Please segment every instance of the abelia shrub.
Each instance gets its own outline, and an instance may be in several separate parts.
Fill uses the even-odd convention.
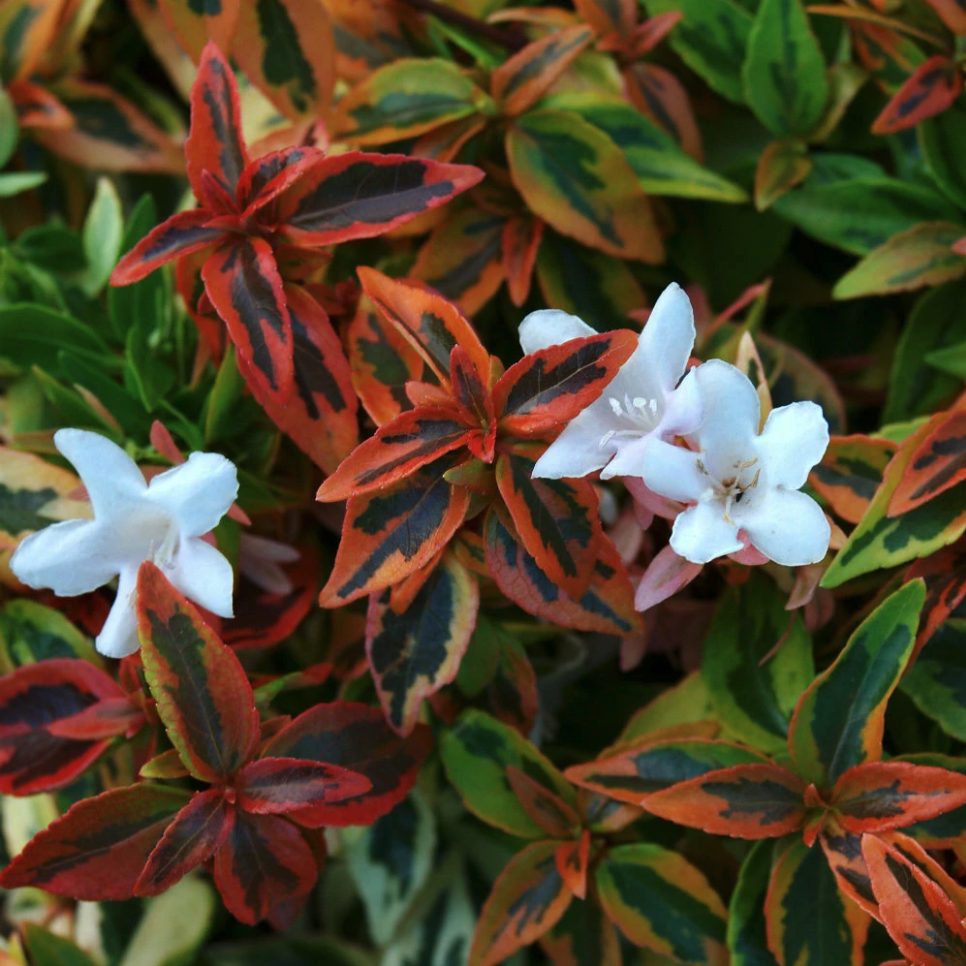
[[[800,0],[587,0],[517,6],[504,0],[6,1],[0,9],[0,867],[4,924],[0,958],[33,963],[342,963],[762,966],[961,966],[966,956],[966,622],[966,363],[966,184],[961,173],[963,5],[952,0],[807,4]]]

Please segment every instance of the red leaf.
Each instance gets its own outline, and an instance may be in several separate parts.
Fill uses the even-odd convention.
[[[563,881],[556,867],[555,856],[557,842],[537,842],[529,845],[515,855],[499,874],[480,914],[469,959],[469,966],[488,966],[501,962],[517,950],[535,941],[558,922],[572,901],[572,894]]]
[[[531,107],[559,78],[593,38],[593,30],[582,23],[547,34],[517,52],[493,71],[491,78],[491,87],[494,98],[501,102],[501,113],[508,117],[517,115]]]
[[[229,836],[215,856],[214,869],[215,883],[229,912],[244,924],[252,925],[268,917],[280,901],[295,899],[308,893],[316,882],[319,870],[316,858],[299,829],[284,818],[271,815],[256,815],[238,812]]]
[[[236,812],[227,805],[222,788],[212,788],[195,794],[189,803],[179,811],[152,852],[134,888],[135,893],[140,896],[155,896],[168,889],[190,871],[208,859],[222,844],[230,833]]]
[[[412,406],[406,392],[406,384],[431,377],[423,351],[414,347],[410,338],[365,304],[361,304],[348,329],[348,344],[353,386],[366,411],[377,425],[382,425]]]
[[[493,393],[494,405],[500,419],[501,430],[511,435],[524,436],[538,435],[562,426],[596,400],[637,347],[638,337],[628,329],[572,340],[530,354],[509,368],[494,386]]]
[[[922,610],[914,657],[955,611],[966,597],[966,557],[958,555],[954,550],[943,550],[913,563],[904,576],[906,582],[922,576],[925,580],[927,591],[926,601]]]
[[[623,74],[629,101],[645,115],[677,141],[685,152],[700,161],[703,153],[700,133],[686,88],[674,73],[654,63],[636,63],[630,65]],[[680,12],[669,12],[667,16],[680,18]],[[641,42],[646,43],[653,40],[642,35]],[[660,18],[654,18],[647,23],[653,23]]]
[[[948,109],[959,96],[963,88],[963,79],[958,65],[946,55],[934,55],[918,67],[903,84],[873,123],[872,132],[878,134],[888,134],[907,129]]]
[[[317,159],[298,181],[277,197],[277,215],[289,240],[304,246],[319,246],[380,235],[447,201],[479,182],[484,175],[479,169],[466,165],[446,164],[394,154],[370,154],[354,151]]]
[[[149,856],[173,817],[187,802],[189,794],[177,789],[143,783],[106,792],[78,802],[64,815],[34,837],[0,876],[0,886],[7,889],[31,885],[56,894],[89,901],[117,900],[132,898],[135,884]]]
[[[575,897],[582,900],[586,898],[591,838],[589,830],[584,829],[578,840],[563,842],[556,848],[555,859],[558,873],[568,888]]]
[[[26,80],[16,80],[8,83],[7,90],[17,110],[17,120],[21,128],[68,129],[74,122],[73,116],[56,96],[41,86]]]
[[[294,392],[264,392],[263,380],[248,379],[254,395],[272,420],[326,473],[332,473],[358,442],[357,400],[352,385],[350,369],[340,340],[322,307],[304,287],[288,283],[284,287],[284,297],[291,323],[293,351]]]
[[[871,762],[856,766],[843,773],[832,790],[831,803],[840,814],[839,819],[844,829],[854,833],[883,831],[902,827],[930,819],[966,804],[966,775],[938,767],[915,765],[907,762],[892,761],[888,762]]]
[[[240,368],[250,384],[256,385],[259,397],[273,396],[279,408],[288,404],[294,387],[293,332],[282,281],[270,245],[261,238],[236,237],[217,249],[205,263],[202,270],[206,293],[218,314],[226,324],[229,334],[236,346]]]
[[[139,569],[137,599],[139,634],[146,678],[168,735],[193,776],[212,783],[229,777],[248,760],[258,741],[261,728],[252,690],[242,666],[232,650],[219,640],[201,618],[197,609],[167,581],[162,572],[148,560]]]
[[[491,440],[495,439],[495,412],[491,395],[487,386],[489,372],[479,370],[468,352],[461,345],[455,345],[451,351],[450,366],[450,375],[454,399],[463,410],[468,421],[485,428],[489,427],[486,434]]]
[[[226,235],[222,229],[207,227],[212,215],[207,209],[196,209],[189,211],[177,213],[155,228],[137,243],[116,265],[110,279],[112,285],[127,285],[140,280],[162,265],[172,260],[204,249],[214,244]]]
[[[872,888],[878,903],[881,920],[903,954],[917,966],[956,966],[966,961],[966,931],[954,904],[938,885],[899,852],[880,841],[874,835],[863,835],[862,851],[870,876]]]
[[[185,144],[188,179],[197,198],[213,208],[220,207],[217,201],[205,187],[201,173],[207,171],[214,177],[223,189],[233,197],[240,177],[249,161],[242,134],[237,84],[230,66],[215,44],[208,43],[203,51],[191,97],[191,129]]]
[[[145,720],[143,711],[126,696],[104,698],[75,714],[52,722],[46,728],[52,735],[86,741],[116,737],[141,726]]]
[[[425,580],[413,599],[396,602],[388,592],[370,597],[366,635],[366,650],[372,676],[388,722],[400,734],[408,734],[415,726],[423,701],[455,678],[476,624],[479,601],[478,582],[453,555],[446,555]]]
[[[822,460],[810,473],[809,483],[840,517],[850,523],[859,523],[882,481],[884,470],[898,448],[893,441],[855,434],[848,436],[833,436]]]
[[[962,0],[925,0],[953,33],[959,35],[966,34],[966,2]]]
[[[313,608],[318,591],[319,569],[318,553],[308,545],[299,549],[299,560],[283,568],[292,585],[288,592],[278,593],[263,590],[242,577],[235,599],[235,614],[234,619],[223,621],[222,637],[225,643],[238,650],[266,648],[275,645],[292,635]]]
[[[606,539],[602,533],[597,512],[597,494],[589,480],[544,480],[531,477],[535,460],[519,453],[507,452],[500,456],[496,465],[496,481],[501,496],[523,545],[544,573],[571,597],[581,598],[593,579],[600,546]]]
[[[571,836],[580,824],[580,818],[572,806],[565,801],[544,784],[532,778],[524,771],[512,764],[506,767],[506,779],[517,798],[530,818],[552,838],[561,839]]]
[[[236,781],[239,807],[249,812],[261,814],[284,814],[307,808],[323,806],[364,795],[372,789],[372,782],[365,776],[337,765],[295,758],[267,757],[250,763],[241,770]]]
[[[308,827],[370,824],[389,811],[405,797],[414,784],[431,744],[431,732],[421,724],[407,738],[401,738],[388,727],[380,709],[352,702],[334,702],[317,705],[296,718],[269,741],[263,750],[266,756],[320,761],[343,767],[367,777],[373,785],[369,791],[355,798],[299,810],[291,815],[292,819]]]
[[[887,517],[895,517],[913,510],[966,479],[966,408],[961,407],[952,410],[939,419],[936,425],[918,445],[890,500]]]
[[[356,448],[318,490],[317,499],[323,502],[337,501],[391,485],[412,475],[415,471],[449,453],[467,446],[473,436],[480,437],[480,430],[468,425],[455,409],[421,407],[403,413],[378,429],[375,435]]]
[[[511,600],[530,614],[562,626],[579,630],[624,636],[640,631],[641,619],[634,609],[633,590],[623,562],[610,540],[604,537],[598,543],[592,577],[586,590],[577,598],[572,597],[544,572],[495,511],[489,511],[485,522],[486,546],[486,566],[502,592]]]
[[[447,456],[415,472],[413,476],[378,492],[349,498],[341,539],[330,577],[319,598],[322,607],[334,607],[394,584],[428,563],[446,544],[462,523],[469,505],[468,491],[450,485],[441,475],[453,464]]]
[[[479,374],[489,373],[490,357],[473,328],[456,305],[420,282],[392,279],[368,267],[359,267],[358,273],[363,289],[384,319],[398,330],[421,356],[443,384],[448,380],[452,349],[458,344],[467,354]]]
[[[534,267],[543,235],[544,223],[540,219],[519,217],[508,220],[503,227],[501,238],[503,270],[511,300],[518,307],[522,306],[529,294]]]
[[[123,732],[124,728],[104,734],[82,736],[59,735],[53,730],[58,723],[67,721],[107,700],[127,700],[112,678],[87,661],[71,659],[50,659],[21,667],[0,679],[0,794],[27,795],[60,787],[75,779],[107,748],[109,742],[103,739]]]
[[[678,824],[699,828],[710,833],[748,839],[771,838],[788,834],[801,828],[805,817],[803,801],[804,785],[798,777],[785,769],[773,764],[746,764],[710,772],[648,795],[641,803],[647,811]]]
[[[324,152],[318,148],[299,145],[272,151],[248,163],[242,172],[237,187],[238,206],[246,218],[260,211],[266,220],[273,220],[271,213],[264,210],[280,193],[303,176],[310,167],[324,157]]]

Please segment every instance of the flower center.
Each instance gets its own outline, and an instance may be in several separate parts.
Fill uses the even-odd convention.
[[[733,507],[740,504],[748,492],[755,489],[759,484],[761,468],[757,457],[746,460],[741,460],[734,462],[727,476],[719,477],[711,473],[701,459],[697,459],[697,467],[700,472],[709,477],[716,499],[723,504],[723,515],[725,520],[732,524],[731,513]]]
[[[658,421],[658,402],[655,398],[637,397],[632,398],[625,394],[622,401],[613,396],[607,398],[612,411],[617,418],[630,421],[634,427],[620,430],[610,430],[603,434],[599,442],[599,448],[603,448],[614,439],[638,437],[654,428]]]

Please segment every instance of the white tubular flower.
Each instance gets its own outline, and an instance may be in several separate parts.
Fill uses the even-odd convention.
[[[60,596],[74,596],[92,591],[118,576],[117,596],[96,643],[99,652],[116,659],[134,652],[138,646],[134,600],[138,568],[143,561],[152,560],[182,593],[209,611],[224,617],[232,617],[233,572],[230,563],[217,549],[199,538],[214,528],[236,498],[238,486],[235,464],[219,454],[192,453],[184,464],[157,475],[147,484],[139,468],[121,448],[97,433],[74,429],[60,429],[53,438],[58,450],[74,465],[89,494],[94,520],[72,520],[54,524],[25,538],[11,558],[11,568],[20,581],[35,589],[48,588]]]
[[[702,400],[704,417],[692,437],[696,452],[657,440],[645,454],[643,480],[651,490],[672,500],[694,504],[676,517],[670,541],[673,551],[693,563],[703,564],[751,545],[769,559],[786,566],[800,566],[820,561],[827,553],[831,528],[818,503],[800,491],[812,467],[821,460],[829,441],[828,427],[820,407],[812,402],[798,402],[772,410],[760,435],[760,403],[753,384],[739,369],[718,359],[699,365],[689,376]]]
[[[574,418],[538,460],[533,475],[544,478],[581,477],[600,469],[602,478],[618,476],[640,476],[642,455],[652,439],[690,432],[700,420],[700,407],[690,379],[685,379],[677,389],[694,345],[695,331],[692,308],[686,293],[674,282],[662,292],[640,336],[637,348],[596,401]],[[593,329],[577,317],[559,311],[547,310],[530,313],[520,325],[520,342],[527,354],[575,338],[596,334]]]

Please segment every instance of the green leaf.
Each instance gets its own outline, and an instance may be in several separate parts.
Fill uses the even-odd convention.
[[[966,380],[966,340],[949,347],[929,352],[926,356],[926,362],[932,367],[955,378],[961,382]]]
[[[12,100],[6,90],[0,88],[0,168],[7,164],[16,148],[19,138],[19,128],[16,111]]]
[[[339,102],[337,123],[339,134],[356,145],[380,145],[423,134],[437,127],[477,112],[489,99],[455,63],[437,58],[402,58],[394,61],[369,74]]]
[[[24,191],[32,189],[46,182],[48,175],[44,172],[8,172],[0,174],[0,197],[11,197]]]
[[[966,109],[956,103],[937,116],[919,124],[917,128],[919,143],[927,170],[942,191],[961,209],[966,211],[966,174],[963,170],[962,160],[966,151]]]
[[[370,933],[379,946],[387,944],[394,935],[413,902],[433,873],[436,844],[435,818],[432,809],[415,790],[391,811],[350,840],[345,852],[348,869],[364,905]]]
[[[923,185],[878,175],[817,183],[813,175],[799,188],[787,194],[774,203],[773,210],[812,237],[856,255],[864,255],[896,235],[922,222],[943,219],[948,213],[948,203],[934,191]]]
[[[663,13],[679,11],[684,15],[669,36],[669,43],[682,60],[720,94],[737,103],[744,103],[744,94],[740,78],[752,24],[752,16],[740,5],[732,0],[644,0],[648,14],[652,17]]]
[[[795,139],[787,139],[770,143],[760,155],[755,175],[755,206],[758,211],[764,211],[784,196],[807,177],[811,170],[812,164],[806,144],[802,141]]]
[[[425,899],[420,899],[419,908],[422,913],[419,917],[409,917],[404,923],[400,934],[384,952],[379,966],[447,966],[464,962],[471,945],[477,919],[477,911],[470,898],[465,865],[458,853],[450,851],[449,859],[436,864],[428,888],[432,894]],[[364,966],[372,966],[367,959]]]
[[[56,372],[59,352],[65,351],[100,362],[110,356],[108,348],[91,327],[68,315],[32,303],[22,302],[0,308],[0,355],[25,369],[37,365]]]
[[[640,843],[618,846],[609,850],[597,868],[596,877],[600,901],[608,917],[631,942],[672,958],[679,963],[697,964],[720,963],[726,960],[724,949],[726,911],[724,905],[701,871],[680,855],[654,844]]]
[[[84,292],[93,297],[103,289],[120,254],[123,230],[121,203],[113,183],[108,177],[100,177],[98,181],[93,200],[87,214],[82,231],[82,240],[87,266],[78,278],[78,283]]]
[[[773,845],[771,841],[763,840],[754,845],[742,864],[728,910],[727,941],[728,950],[731,956],[731,966],[775,966],[775,961],[768,949],[765,922],[761,912],[764,908],[772,861]]]
[[[107,292],[108,313],[112,328],[119,341],[124,342],[128,329],[135,325],[141,327],[148,333],[163,329],[172,302],[170,277],[166,271],[156,271],[140,281],[131,285],[110,287]],[[157,222],[156,207],[152,196],[146,193],[134,207],[126,223],[120,251],[129,251]]]
[[[744,585],[728,590],[718,605],[704,645],[701,672],[706,681],[719,719],[737,739],[768,752],[777,753],[784,749],[789,718],[799,697],[814,677],[810,637],[799,615],[785,610],[782,596],[764,575],[754,574]]]
[[[514,121],[507,134],[506,146],[512,179],[532,211],[562,233],[607,254],[654,263],[663,259],[663,243],[656,226],[649,201],[639,184],[635,172],[617,145],[600,130],[572,113],[556,110],[535,110]]]
[[[537,278],[545,303],[593,322],[594,327],[605,329],[619,326],[628,313],[644,303],[644,292],[627,262],[584,247],[552,231],[546,231],[539,249],[536,266]]]
[[[57,610],[26,599],[10,600],[0,611],[0,672],[6,673],[16,668],[53,658],[79,658],[99,664],[100,660],[88,638]]]
[[[95,966],[95,961],[82,949],[70,940],[55,934],[35,923],[27,923],[25,932],[26,948],[30,955],[30,962],[35,966]]]
[[[966,259],[952,250],[952,246],[966,234],[966,229],[961,225],[943,221],[930,221],[901,232],[870,252],[834,286],[833,295],[835,299],[849,299],[874,294],[887,294],[941,283],[966,275]]]
[[[868,921],[867,915],[854,904],[846,901],[839,892],[835,878],[821,849],[817,847],[808,848],[799,838],[794,838],[782,853],[777,850],[764,908],[771,950],[782,962],[799,966],[861,966],[863,945]]]
[[[532,820],[518,800],[506,776],[507,766],[514,766],[573,806],[576,798],[574,789],[552,763],[533,745],[514,730],[484,712],[471,710],[464,713],[454,727],[443,735],[441,746],[442,759],[449,780],[461,796],[467,808],[482,820],[519,837],[535,839],[545,837],[545,831]]]
[[[905,585],[886,599],[855,630],[834,663],[815,680],[799,701],[790,729],[788,746],[794,766],[803,778],[823,788],[829,787],[850,767],[881,758],[885,711],[888,700],[898,684],[913,651],[920,612],[925,599],[925,584],[921,579]]]
[[[206,403],[204,423],[204,439],[207,444],[231,435],[237,415],[237,407],[243,396],[245,384],[236,364],[234,344],[228,343]]]
[[[52,221],[46,224],[38,225],[26,229],[17,238],[12,247],[13,251],[23,260],[51,271],[60,273],[83,269],[86,262],[80,237],[76,231],[56,221]]]
[[[625,157],[635,172],[642,188],[650,195],[692,198],[739,204],[749,198],[743,188],[701,165],[679,147],[672,137],[625,101],[602,98],[598,93],[563,94],[547,99],[544,104],[576,114],[605,133],[624,153]]]
[[[966,664],[966,622],[952,619],[938,630],[920,654],[902,681],[901,688],[913,701],[922,713],[937,723],[946,733],[960,741],[966,742]]]
[[[822,118],[830,95],[822,53],[800,0],[761,0],[748,39],[747,55],[741,73],[745,99],[761,122],[778,136],[807,136]]]
[[[858,576],[878,570],[896,566],[926,556],[956,541],[966,529],[966,511],[960,486],[951,488],[920,506],[898,516],[888,517],[890,502],[919,446],[931,432],[934,424],[930,421],[917,428],[916,432],[905,440],[886,468],[883,481],[860,521],[834,559],[822,579],[821,587],[834,588]]]
[[[166,892],[145,902],[145,911],[128,944],[119,966],[177,966],[195,961],[197,954],[213,924],[217,905],[214,891],[209,883],[196,876],[188,876],[177,883]],[[172,923],[177,923],[177,929],[172,929]]]
[[[660,694],[631,717],[624,728],[619,739],[621,743],[645,737],[654,731],[683,724],[714,720],[716,713],[715,700],[708,687],[707,677],[695,670],[677,684],[664,690]]]

